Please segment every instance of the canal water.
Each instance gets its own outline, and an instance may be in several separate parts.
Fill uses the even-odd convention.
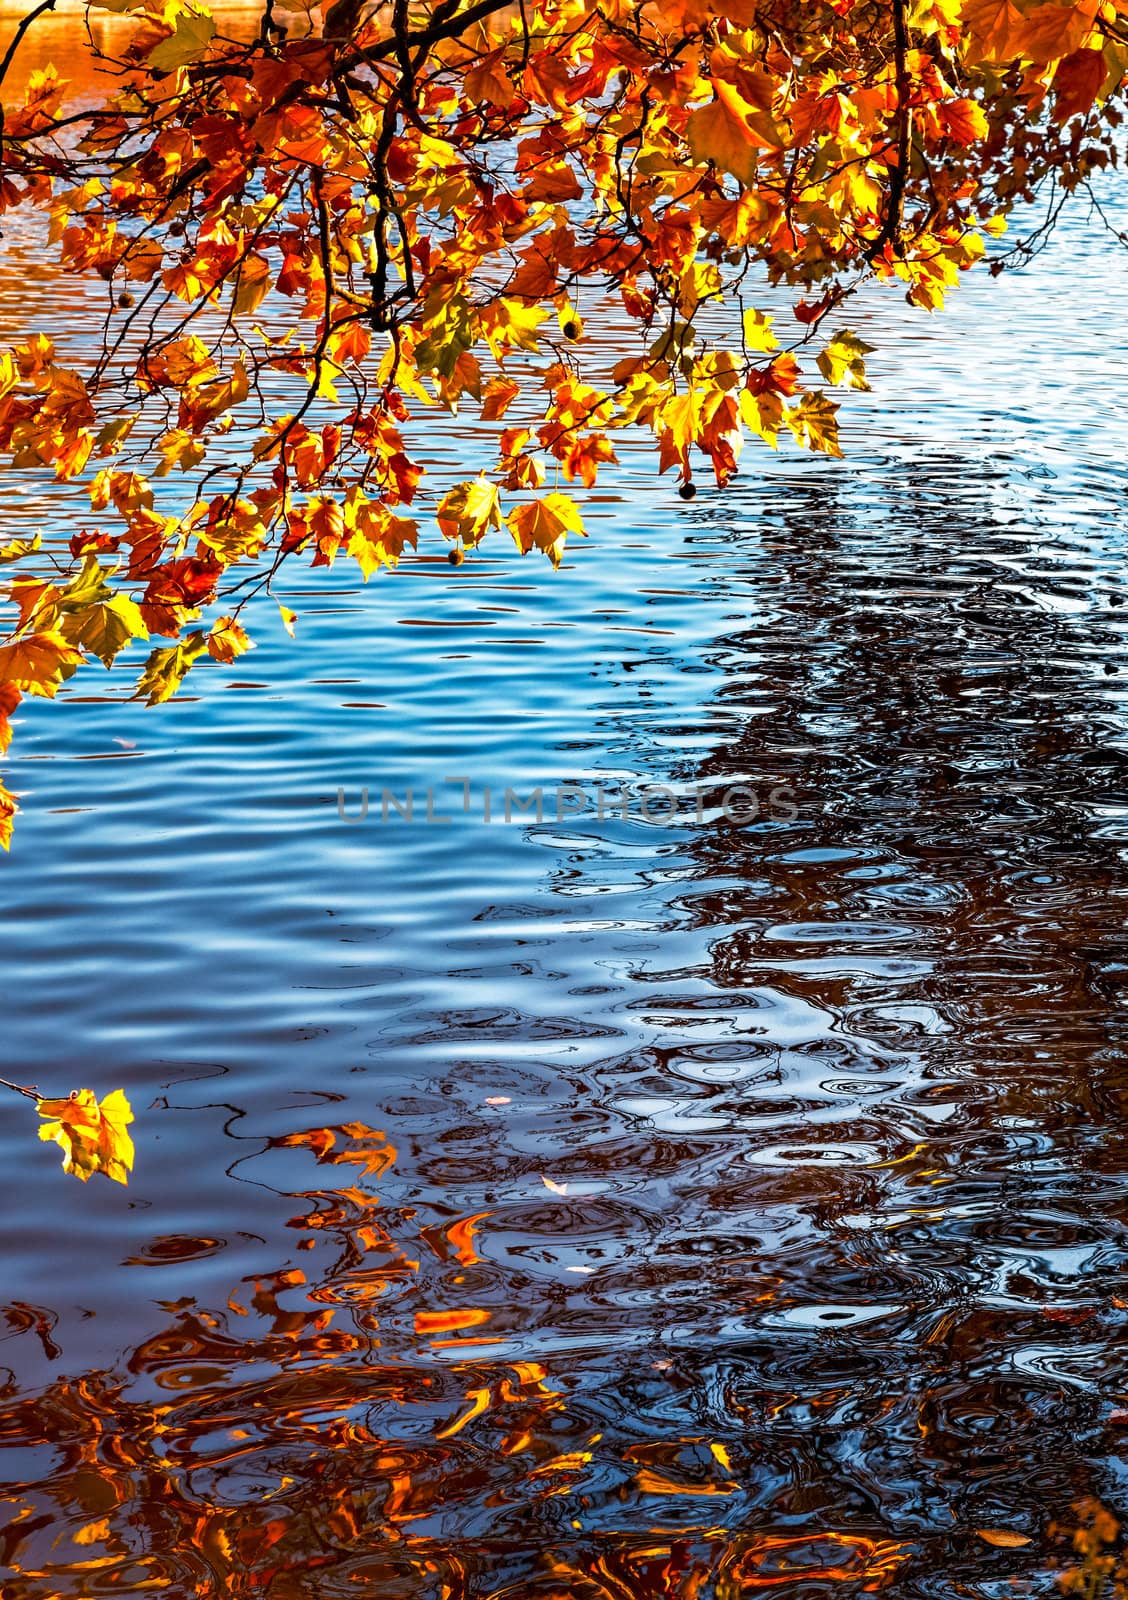
[[[4,1075],[56,1092],[124,1087],[136,1110],[137,1167],[129,1187],[66,1178],[15,1096],[0,1123],[0,1566],[3,1600],[144,1593],[444,1600],[887,1593],[907,1597],[1051,1595],[1078,1501],[1128,1507],[1128,1016],[1128,568],[1128,257],[1082,201],[1024,275],[971,278],[935,319],[878,294],[845,320],[874,345],[874,393],[844,399],[842,462],[749,447],[736,483],[683,504],[637,440],[591,496],[589,533],[557,574],[494,543],[454,570],[433,535],[395,575],[297,573],[280,594],[300,618],[291,643],[269,603],[252,618],[255,653],[195,672],[178,701],[151,711],[93,672],[20,714],[7,775],[23,806],[0,881]],[[0,269],[0,330],[82,328],[85,290],[55,276],[16,226]],[[8,474],[4,530],[71,533],[82,512],[57,490]],[[438,480],[476,469],[483,445],[471,422],[426,418],[425,460]]]

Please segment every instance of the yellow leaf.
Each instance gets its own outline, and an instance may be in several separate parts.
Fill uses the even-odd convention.
[[[785,414],[785,419],[800,446],[840,457],[842,453],[838,442],[837,405],[818,392],[804,395],[799,405]]]
[[[63,1168],[86,1182],[97,1171],[116,1181],[126,1185],[133,1164],[134,1148],[126,1127],[134,1120],[130,1105],[122,1090],[114,1091],[98,1103],[92,1090],[82,1088],[65,1099],[36,1101],[39,1115],[52,1119],[39,1128],[39,1139],[57,1142],[64,1152]]]
[[[210,15],[187,12],[177,18],[174,34],[159,43],[149,54],[148,63],[153,70],[167,72],[200,59],[205,53],[216,32],[215,22]]]
[[[506,349],[516,346],[535,354],[539,348],[536,332],[549,314],[546,308],[528,304],[516,298],[502,298],[489,303],[480,313],[481,334],[487,340],[495,357],[503,355]]]
[[[345,513],[346,525],[351,528],[346,549],[360,565],[365,582],[381,566],[391,568],[396,567],[406,544],[414,548],[417,540],[418,526],[414,519],[395,516],[379,503],[365,500],[354,487],[346,500]]]
[[[45,631],[31,634],[0,647],[0,683],[9,682],[34,695],[53,697],[59,685],[83,659],[82,653],[57,631]]]
[[[162,457],[162,464],[153,474],[158,477],[166,476],[175,467],[187,472],[204,458],[206,447],[202,441],[195,439],[187,430],[175,429],[158,440],[158,448]]]
[[[749,351],[760,352],[774,351],[779,348],[778,340],[772,331],[773,317],[749,307],[743,314],[742,322],[745,348]]]
[[[230,664],[238,657],[254,647],[241,624],[229,615],[218,619],[208,636],[207,647],[212,658],[223,664]]]
[[[145,697],[149,706],[166,701],[178,690],[185,676],[197,659],[207,651],[206,635],[198,629],[173,646],[154,650],[148,660],[139,681],[135,698]]]
[[[291,638],[295,638],[295,624],[297,620],[297,614],[293,611],[283,605],[279,604],[279,610],[282,622],[287,632]]]
[[[19,808],[13,795],[0,780],[0,847],[7,851],[10,847],[14,816]]]
[[[6,563],[21,559],[38,551],[41,546],[42,540],[42,534],[38,532],[30,539],[18,538],[0,546],[0,562]]]
[[[757,395],[745,388],[740,395],[741,416],[746,426],[761,437],[771,448],[778,449],[778,435],[784,419],[784,405],[779,393],[769,390]]]
[[[501,528],[502,520],[497,486],[480,477],[460,483],[452,488],[439,504],[435,515],[445,537],[452,540],[459,539],[466,544],[477,545],[485,535],[489,528]]]
[[[817,363],[825,379],[831,384],[848,386],[858,390],[868,391],[870,387],[866,379],[863,357],[874,349],[859,339],[855,334],[847,330],[841,330],[833,335],[817,358]]]
[[[686,126],[686,138],[695,161],[711,163],[739,179],[745,188],[754,188],[757,181],[760,151],[782,149],[784,141],[780,131],[768,115],[746,102],[732,85],[722,80],[715,80],[713,85],[715,98],[710,104],[691,113]]]
[[[1003,1529],[976,1529],[977,1535],[988,1544],[1000,1548],[1020,1548],[1030,1544],[1032,1539],[1019,1533]]]
[[[554,491],[533,502],[515,507],[507,515],[506,522],[519,549],[524,554],[535,548],[541,550],[551,560],[554,567],[560,564],[569,531],[583,536],[585,532],[579,510],[572,498]]]
[[[118,593],[108,600],[95,602],[78,610],[65,620],[66,636],[100,659],[107,668],[124,647],[134,639],[148,640],[149,633],[138,605],[129,595]]]
[[[241,265],[238,272],[237,285],[232,309],[235,315],[251,315],[257,310],[271,285],[271,270],[267,261],[261,256],[251,255]]]

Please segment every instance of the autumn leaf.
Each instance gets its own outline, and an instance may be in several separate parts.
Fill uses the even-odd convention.
[[[174,695],[181,685],[185,676],[198,658],[207,652],[207,635],[198,629],[174,646],[154,650],[148,660],[138,684],[134,698],[145,698],[148,705],[160,703]]]
[[[502,518],[497,487],[480,477],[458,484],[445,495],[437,509],[436,515],[439,526],[445,537],[451,540],[457,539],[468,545],[477,545],[490,528],[501,528]]]
[[[91,1089],[74,1091],[67,1099],[39,1099],[36,1106],[40,1116],[51,1119],[38,1129],[41,1140],[58,1142],[64,1153],[63,1168],[85,1181],[98,1172],[125,1185],[134,1162],[134,1147],[126,1128],[134,1120],[129,1102],[121,1090],[113,1091],[99,1103]]]
[[[252,315],[258,308],[271,285],[271,271],[269,263],[262,256],[252,255],[245,260],[239,268],[232,310],[235,315]]]
[[[733,85],[718,79],[714,84],[714,99],[710,104],[692,112],[686,127],[686,138],[694,158],[700,162],[709,162],[738,178],[746,188],[753,188],[758,180],[760,151],[781,149],[784,143],[782,135],[769,116],[744,101]]]
[[[490,380],[483,392],[482,421],[500,420],[512,402],[520,393],[520,385],[503,375]]]
[[[800,445],[811,450],[838,456],[842,454],[838,441],[837,406],[820,393],[804,394],[799,404],[785,414],[785,421]]]
[[[21,691],[15,684],[0,682],[0,754],[5,754],[10,744],[12,731],[9,719],[21,701],[22,695]]]
[[[870,387],[865,374],[864,357],[873,351],[874,347],[865,343],[847,329],[834,334],[817,358],[817,364],[825,379],[833,385],[843,385],[859,390],[868,391]]]
[[[987,136],[989,128],[982,106],[972,99],[965,98],[943,103],[938,108],[938,114],[944,133],[957,144],[966,148]]]
[[[991,62],[1007,60],[1015,53],[1023,18],[1012,0],[963,0],[961,23],[971,50],[976,58]]]
[[[0,779],[0,847],[6,851],[10,849],[11,840],[15,815],[19,809],[14,796],[5,786]]]
[[[0,645],[0,683],[11,683],[31,695],[54,697],[60,682],[83,661],[82,652],[56,630],[48,630],[25,635],[6,645]]]
[[[210,15],[188,11],[177,18],[174,33],[149,52],[148,63],[151,69],[162,72],[172,71],[199,59],[204,55],[216,32],[216,23]]]
[[[1003,1529],[975,1529],[977,1536],[985,1542],[995,1547],[1011,1549],[1024,1547],[1032,1543],[1030,1538],[1014,1531]]]
[[[505,520],[519,549],[524,553],[536,548],[549,557],[554,567],[560,564],[569,532],[583,535],[585,531],[579,509],[573,500],[561,493],[552,492],[532,502],[514,507],[507,515]]]
[[[229,664],[246,652],[254,647],[241,624],[231,616],[220,617],[209,633],[207,641],[207,649],[212,658],[223,664]]]
[[[749,307],[743,312],[742,325],[745,349],[750,352],[766,352],[778,349],[778,340],[772,331],[773,317]]]
[[[39,550],[42,543],[42,535],[38,531],[31,539],[18,538],[0,546],[0,563],[8,563],[23,559]]]
[[[1053,77],[1053,86],[1056,98],[1055,117],[1063,122],[1075,115],[1082,115],[1090,110],[1105,81],[1107,70],[1104,54],[1101,50],[1082,48],[1059,61]]]

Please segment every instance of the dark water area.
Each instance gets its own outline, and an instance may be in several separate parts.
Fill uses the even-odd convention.
[[[749,448],[737,484],[684,506],[637,446],[595,495],[590,538],[556,575],[495,545],[454,571],[436,546],[365,587],[343,569],[293,579],[294,644],[268,606],[254,622],[255,654],[195,673],[179,701],[150,712],[88,673],[70,697],[22,714],[6,771],[23,804],[2,884],[3,1074],[51,1090],[124,1087],[138,1116],[130,1187],[68,1179],[14,1097],[0,1125],[0,1478],[0,1593],[8,1600],[146,1593],[445,1600],[635,1597],[1052,1595],[1064,1553],[1051,1529],[1083,1495],[1128,1510],[1128,939],[1128,403],[1120,332],[1128,315],[1128,259],[1081,209],[1025,276],[969,281],[945,317],[929,319],[879,295],[846,320],[875,345],[875,394],[846,400],[843,463]],[[68,530],[61,499],[9,474],[4,531]],[[427,418],[428,459],[437,475],[477,468],[472,428]],[[4,338],[39,291],[17,235],[0,282]],[[504,792],[541,786],[546,811],[504,817]],[[381,816],[381,788],[415,794],[414,817]],[[81,290],[44,312],[76,327]],[[1030,1541],[992,1546],[983,1528]]]

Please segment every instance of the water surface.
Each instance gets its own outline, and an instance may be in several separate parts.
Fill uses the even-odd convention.
[[[347,570],[296,576],[282,596],[301,616],[293,645],[268,606],[254,622],[255,654],[196,672],[177,703],[148,711],[88,672],[69,697],[22,711],[7,772],[24,805],[3,877],[4,1074],[55,1091],[123,1086],[136,1107],[137,1167],[129,1189],[65,1178],[14,1098],[0,1127],[2,1390],[4,1600],[142,1593],[447,1600],[780,1594],[1050,1595],[1051,1523],[1085,1492],[1124,1507],[1126,1368],[1126,892],[1128,413],[1119,332],[1128,314],[1128,261],[1082,208],[1024,277],[970,280],[942,319],[878,296],[848,320],[876,345],[875,394],[846,401],[842,463],[750,448],[736,484],[683,505],[636,445],[594,496],[591,536],[556,575],[495,545],[454,571],[437,545],[365,587]],[[47,273],[15,229],[0,276],[2,336],[33,311],[62,332],[82,326],[84,291]],[[9,473],[5,530],[73,529],[60,494]],[[468,424],[426,422],[433,472],[475,470],[482,446]],[[635,795],[629,813],[554,815],[552,795],[564,782]],[[688,796],[673,826],[637,814],[647,784]],[[498,814],[505,787],[547,793],[544,821]],[[739,781],[761,801],[758,820],[725,818],[720,797]],[[464,774],[472,790],[442,789],[448,823],[426,823],[422,791]],[[380,820],[381,787],[417,793],[415,818]],[[992,1548],[978,1528],[1014,1530],[1029,1546]]]

